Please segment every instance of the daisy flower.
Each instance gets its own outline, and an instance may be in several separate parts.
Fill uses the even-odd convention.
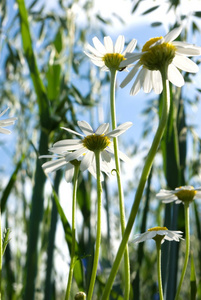
[[[182,202],[191,202],[195,199],[193,198],[201,198],[201,188],[196,189],[192,186],[182,186],[180,187],[179,187],[174,190],[169,190],[161,189],[159,193],[157,194],[156,195],[157,199],[162,200],[163,203],[170,203],[175,201],[176,204],[178,204]]]
[[[119,35],[114,46],[112,39],[108,36],[104,37],[104,46],[96,36],[92,39],[94,46],[93,48],[90,44],[87,44],[86,49],[90,52],[84,51],[84,52],[91,60],[92,62],[103,70],[105,71],[109,71],[109,69],[113,69],[120,70],[125,68],[126,67],[120,68],[119,67],[120,63],[125,59],[125,55],[128,53],[132,53],[136,46],[137,41],[134,39],[130,42],[124,51],[123,52],[125,41],[125,39],[123,35]]]
[[[3,128],[3,127],[12,125],[16,122],[14,121],[18,119],[14,117],[11,118],[9,118],[2,120],[0,120],[0,133],[7,134],[11,134],[11,131],[7,129]],[[6,113],[9,108],[9,107],[5,109],[0,115],[0,117],[1,117]]]
[[[182,232],[180,231],[173,231],[169,230],[165,227],[155,227],[148,229],[148,231],[137,236],[133,241],[134,243],[138,243],[143,242],[147,240],[154,239],[154,240],[157,238],[162,239],[162,243],[166,240],[171,241],[175,241],[179,242],[180,239],[184,239],[182,237]]]
[[[111,155],[113,152],[113,147],[111,139],[118,136],[127,130],[132,124],[131,122],[127,122],[117,127],[115,130],[108,132],[109,127],[109,123],[105,123],[99,126],[97,130],[94,132],[91,126],[87,122],[83,121],[78,121],[78,125],[80,129],[84,134],[84,135],[67,128],[62,129],[79,136],[83,139],[68,139],[59,141],[54,144],[52,148],[49,149],[50,152],[54,153],[54,155],[44,155],[39,158],[58,158],[55,160],[49,161],[42,165],[46,173],[52,172],[57,170],[65,166],[66,170],[65,175],[68,182],[72,179],[74,169],[74,165],[79,163],[81,172],[87,169],[91,172],[92,175],[96,177],[95,156],[94,151],[101,151],[101,171],[105,172],[108,176],[111,170]],[[126,155],[119,151],[119,155],[122,160],[127,161],[130,159]]]
[[[182,30],[182,26],[176,28],[171,31],[164,37],[159,37],[153,38],[146,42],[143,47],[141,53],[135,54],[127,53],[126,56],[127,59],[121,62],[119,66],[123,68],[135,62],[137,62],[133,68],[126,77],[120,85],[123,89],[134,77],[137,73],[139,71],[130,92],[131,95],[134,95],[138,93],[141,87],[142,87],[145,93],[149,93],[153,89],[156,94],[161,94],[163,87],[162,82],[161,71],[164,67],[168,65],[167,74],[168,80],[175,85],[179,87],[184,86],[184,81],[183,77],[177,68],[178,68],[186,72],[196,73],[199,69],[197,65],[191,60],[186,56],[196,56],[201,55],[201,47],[197,47],[191,44],[185,42],[177,41],[173,41],[178,37]]]

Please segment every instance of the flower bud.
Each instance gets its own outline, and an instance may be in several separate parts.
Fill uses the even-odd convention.
[[[86,294],[83,292],[79,292],[75,295],[74,299],[77,300],[86,300]]]

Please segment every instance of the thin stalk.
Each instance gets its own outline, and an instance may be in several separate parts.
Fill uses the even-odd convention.
[[[163,85],[163,103],[162,114],[157,131],[154,138],[150,149],[145,162],[142,172],[138,187],[136,192],[134,201],[131,210],[127,225],[125,229],[123,237],[121,242],[114,262],[102,296],[102,300],[107,300],[120,264],[123,255],[134,223],[135,219],[140,203],[144,188],[152,166],[153,162],[155,156],[166,126],[167,121],[168,117],[170,102],[169,87],[169,83],[167,77],[167,67],[163,67],[165,69],[161,70]]]
[[[101,181],[100,161],[100,151],[94,151],[95,155],[96,162],[96,166],[97,184],[97,224],[96,241],[94,259],[93,266],[90,284],[88,293],[87,300],[91,300],[92,298],[96,275],[98,264],[100,247],[101,239],[101,203],[102,201],[101,196],[102,192]]]
[[[115,161],[117,178],[118,189],[119,201],[120,219],[122,236],[123,236],[125,229],[125,216],[124,199],[124,195],[121,180],[121,175],[120,162],[118,152],[118,142],[117,137],[113,138],[114,152]],[[109,71],[111,72],[110,91],[110,107],[111,111],[112,129],[113,130],[117,127],[116,120],[115,98],[115,91],[116,77],[117,71],[112,69]],[[125,276],[124,285],[125,283],[124,299],[127,300],[129,299],[130,287],[130,270],[129,257],[128,246],[127,244],[125,249],[124,256],[124,270]]]
[[[67,287],[65,298],[65,300],[68,300],[70,296],[70,293],[73,275],[74,268],[75,262],[75,254],[76,236],[76,211],[77,185],[79,169],[79,165],[76,165],[74,169],[74,177],[73,192],[72,211],[72,237],[71,256],[71,260],[69,272]]]
[[[185,202],[184,204],[185,222],[185,229],[186,243],[186,247],[184,263],[180,280],[177,290],[176,297],[175,295],[175,300],[177,300],[179,299],[179,295],[181,290],[181,287],[183,282],[187,267],[189,257],[190,249],[190,231],[189,214],[189,202]]]
[[[161,268],[161,240],[154,240],[156,241],[157,253],[157,270],[158,280],[159,294],[160,300],[163,300],[163,294],[162,283]]]

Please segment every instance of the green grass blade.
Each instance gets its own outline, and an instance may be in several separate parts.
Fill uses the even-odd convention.
[[[27,10],[25,6],[24,0],[17,0],[18,5],[19,9],[19,13],[21,29],[21,33],[23,45],[24,54],[26,58],[29,67],[30,73],[34,87],[37,97],[37,101],[39,109],[40,120],[42,125],[46,127],[48,127],[49,119],[49,113],[48,100],[45,88],[42,81],[40,77],[40,73],[37,64],[33,49],[32,44],[31,36],[29,26],[28,15]]]

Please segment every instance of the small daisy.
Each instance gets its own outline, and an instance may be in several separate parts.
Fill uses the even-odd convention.
[[[162,243],[166,240],[171,241],[175,241],[179,242],[180,239],[184,239],[182,237],[182,232],[180,231],[173,231],[169,230],[165,227],[155,227],[148,229],[148,231],[137,236],[133,241],[134,243],[138,243],[143,242],[147,240],[154,239],[154,240],[158,237],[162,240],[161,244]]]
[[[7,134],[11,134],[11,131],[7,129],[3,128],[3,127],[12,125],[16,122],[14,121],[18,119],[14,117],[6,119],[0,121],[0,133]],[[5,109],[0,115],[0,117],[4,115],[7,111],[9,108],[9,107]]]
[[[80,170],[84,172],[87,168],[96,178],[95,160],[95,156],[94,151],[101,151],[101,171],[105,172],[106,174],[110,174],[111,154],[113,151],[113,147],[111,139],[118,136],[127,130],[132,124],[131,122],[127,122],[117,127],[115,130],[108,132],[109,127],[109,123],[105,123],[99,126],[97,130],[94,132],[91,126],[87,122],[83,121],[78,121],[78,125],[81,130],[86,136],[67,128],[62,129],[79,136],[83,139],[68,139],[59,141],[54,144],[52,148],[48,150],[56,155],[50,155],[40,156],[40,158],[52,158],[56,157],[59,159],[44,163],[43,167],[47,173],[58,170],[64,166],[67,168],[66,178],[68,182],[72,178],[73,170],[73,164],[80,162]],[[127,161],[129,160],[126,155],[119,151],[119,155],[122,160]]]
[[[94,46],[93,48],[90,44],[87,44],[86,49],[91,53],[89,53],[85,51],[84,52],[91,60],[95,65],[99,66],[102,70],[107,71],[112,68],[118,70],[123,68],[119,68],[119,65],[125,58],[126,53],[132,53],[136,46],[137,41],[134,39],[130,42],[124,51],[123,50],[125,42],[125,40],[124,36],[120,35],[117,39],[115,45],[113,43],[112,39],[108,36],[104,37],[104,46],[96,36],[92,39]]]
[[[184,81],[183,77],[177,68],[178,68],[186,72],[196,73],[199,69],[197,65],[191,60],[186,56],[196,56],[201,55],[201,47],[197,47],[191,44],[185,42],[177,41],[173,41],[178,37],[182,30],[182,25],[181,27],[176,28],[171,31],[164,37],[159,37],[153,38],[146,42],[143,47],[141,53],[135,54],[127,53],[126,56],[127,59],[121,62],[119,66],[123,68],[134,62],[137,62],[133,68],[126,77],[120,85],[123,89],[133,78],[137,73],[139,71],[135,81],[131,89],[130,94],[134,95],[138,93],[141,87],[142,87],[145,93],[149,93],[153,89],[156,94],[161,94],[163,87],[162,82],[161,71],[164,67],[165,64],[168,65],[168,72],[167,76],[169,81],[175,85],[179,87],[184,86]]]
[[[179,187],[174,190],[169,190],[161,189],[159,193],[157,194],[156,195],[157,199],[162,200],[163,203],[170,203],[175,201],[176,204],[187,202],[191,203],[194,199],[195,198],[201,198],[201,188],[196,189],[192,186],[183,186]]]

